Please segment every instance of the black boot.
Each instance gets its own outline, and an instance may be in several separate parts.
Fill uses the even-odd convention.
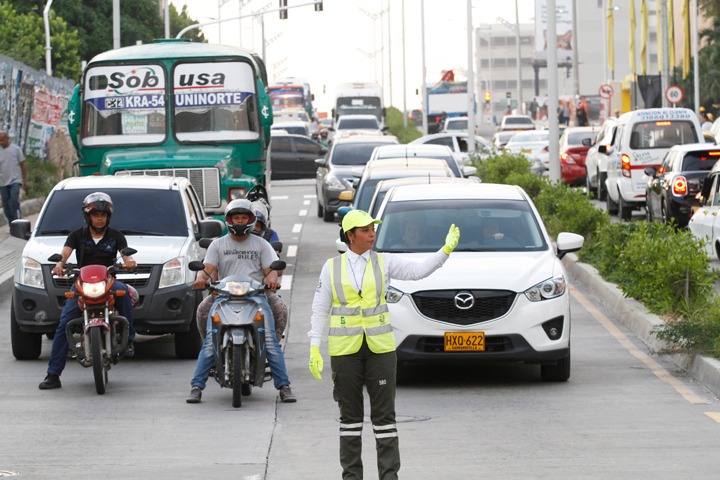
[[[45,390],[50,389],[54,389],[61,388],[61,384],[60,380],[59,375],[53,374],[49,374],[45,377],[44,381],[39,384],[39,389]]]

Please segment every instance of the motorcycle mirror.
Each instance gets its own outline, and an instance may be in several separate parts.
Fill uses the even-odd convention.
[[[198,242],[199,246],[202,248],[207,249],[210,245],[212,243],[213,239],[209,238],[201,238]]]
[[[286,262],[281,260],[276,260],[271,263],[269,267],[272,270],[281,271],[285,269],[286,267]]]
[[[188,266],[191,271],[200,271],[204,270],[204,265],[202,261],[191,261]]]
[[[274,241],[276,242],[271,242],[271,245],[275,251],[279,253],[282,252],[283,246],[282,242],[278,241]]]
[[[127,247],[121,250],[121,254],[124,256],[129,256],[133,255],[137,253],[137,250],[129,247]]]
[[[56,263],[61,260],[62,260],[62,255],[57,253],[52,255],[48,258],[48,261],[55,263]]]

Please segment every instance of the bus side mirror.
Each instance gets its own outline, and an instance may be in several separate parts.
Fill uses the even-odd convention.
[[[68,103],[68,110],[67,114],[68,122],[68,130],[72,143],[77,151],[80,152],[77,135],[81,122],[81,104],[80,91],[81,85],[77,84],[74,89]]]

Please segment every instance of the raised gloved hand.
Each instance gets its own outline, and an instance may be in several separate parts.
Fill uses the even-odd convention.
[[[311,346],[310,351],[309,368],[312,374],[317,380],[321,380],[322,378],[321,374],[323,370],[323,359],[318,346]]]
[[[449,230],[445,240],[445,244],[442,249],[445,253],[449,255],[457,246],[459,241],[460,233],[459,228],[452,224]]]

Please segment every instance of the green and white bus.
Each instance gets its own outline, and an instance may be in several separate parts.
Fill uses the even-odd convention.
[[[189,178],[200,198],[207,213],[219,217],[230,200],[244,197],[253,186],[269,183],[267,155],[272,121],[272,108],[266,91],[267,77],[264,62],[257,54],[235,47],[189,42],[185,40],[160,40],[153,43],[122,48],[98,54],[88,64],[69,104],[68,121],[72,140],[79,153],[78,175],[163,175]]]

